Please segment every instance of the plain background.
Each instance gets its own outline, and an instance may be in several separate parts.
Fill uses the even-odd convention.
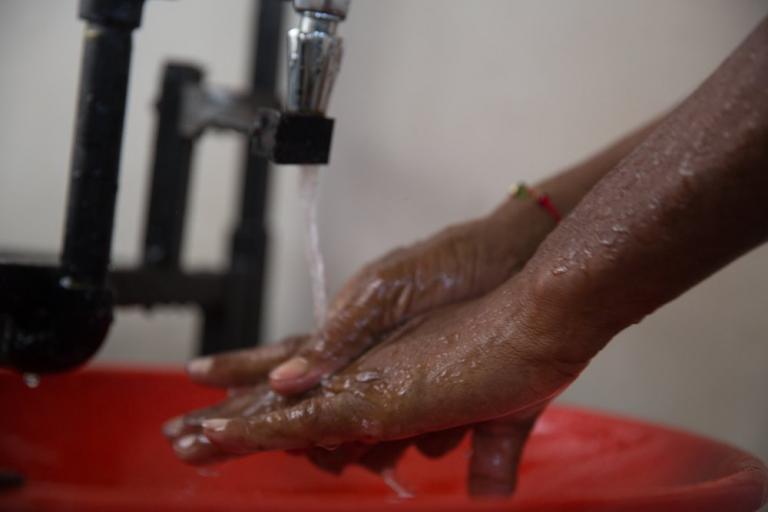
[[[348,48],[330,111],[338,119],[332,166],[323,172],[319,225],[333,291],[361,264],[393,246],[411,242],[449,223],[485,213],[502,200],[509,185],[519,180],[535,181],[587,156],[630,129],[673,106],[693,90],[768,12],[768,2],[756,0],[526,0],[357,0],[342,30]],[[721,438],[768,459],[768,315],[768,246],[749,254],[614,340],[561,400],[652,419]],[[74,0],[1,0],[0,17],[0,248],[56,252],[60,243],[82,32]],[[248,0],[148,1],[143,26],[136,35],[114,246],[115,260],[126,264],[137,261],[153,125],[152,105],[162,63],[171,57],[203,63],[212,82],[240,88],[245,82],[248,32],[253,4]],[[295,168],[275,171],[270,198],[272,240],[265,341],[310,329],[312,321],[308,276],[303,262],[302,229]],[[184,260],[188,267],[215,267],[222,264],[234,214],[241,141],[229,135],[210,135],[198,147]],[[145,311],[121,311],[100,360],[178,364],[191,356],[196,326],[195,313],[181,310]]]

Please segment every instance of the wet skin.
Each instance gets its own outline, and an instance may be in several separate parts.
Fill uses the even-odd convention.
[[[309,375],[291,379],[271,379],[272,387],[287,395],[313,388],[323,378],[346,365],[357,355],[421,312],[478,296],[496,287],[517,271],[556,223],[532,202],[508,201],[487,217],[449,228],[428,239],[409,247],[396,250],[369,265],[350,280],[336,298],[328,325],[319,334],[293,337],[276,344],[193,361],[189,366],[191,378],[201,384],[233,388],[232,397],[223,403],[170,421],[164,429],[180,458],[191,463],[209,463],[223,460],[231,456],[214,446],[202,432],[201,423],[208,418],[239,417],[263,412],[287,402],[266,385],[270,371],[285,361],[299,357],[305,360]],[[525,440],[542,406],[533,410],[473,426],[473,450],[470,486],[474,494],[508,494],[514,489],[517,463]],[[318,447],[304,451],[310,460],[324,469],[338,473],[348,464],[356,463],[378,472],[393,465],[405,449],[412,443],[426,456],[439,457],[459,443],[468,428],[462,427],[418,436],[414,439],[377,444],[349,443],[331,451]],[[651,124],[628,135],[590,159],[560,174],[541,185],[566,214],[587,190],[645,137],[653,129]],[[324,382],[326,388],[333,379]]]
[[[270,386],[284,394],[306,390],[332,371],[343,368],[301,396],[290,398],[271,393],[265,382],[192,419],[170,425],[168,431],[181,458],[200,462],[267,449],[301,449],[349,443],[351,453],[338,456],[342,460],[362,460],[373,442],[393,442],[392,451],[421,435],[476,424],[470,490],[477,494],[502,494],[512,490],[517,457],[539,410],[579,374],[588,361],[615,335],[768,237],[768,23],[764,22],[698,90],[649,134],[645,141],[588,192],[571,214],[547,237],[519,274],[514,272],[538,244],[535,234],[525,240],[519,254],[506,246],[515,218],[505,205],[489,217],[502,229],[497,236],[498,250],[474,239],[463,251],[445,250],[449,256],[410,277],[414,283],[461,283],[457,286],[416,286],[404,293],[396,272],[375,286],[354,286],[342,293],[333,314],[344,328],[327,327],[320,335],[293,345],[301,359],[272,372]],[[191,365],[193,379],[220,385],[230,385],[221,359]],[[437,279],[445,268],[453,268],[455,280]],[[239,372],[262,381],[265,371]],[[227,364],[249,366],[234,355]],[[244,410],[260,400],[262,409]],[[292,354],[287,349],[275,364]],[[251,362],[266,359],[250,354]]]
[[[546,403],[576,376],[585,363],[562,360],[555,352],[559,344],[538,335],[536,344],[529,341],[536,323],[529,318],[538,314],[525,307],[525,296],[499,291],[476,300],[444,308],[412,320],[341,371],[323,381],[321,385],[298,398],[281,397],[262,384],[234,396],[218,406],[169,426],[167,432],[175,441],[176,454],[190,462],[213,462],[230,456],[268,449],[298,449],[344,445],[338,453],[317,450],[309,456],[325,467],[356,461],[377,470],[389,466],[408,443],[364,446],[374,442],[412,439],[426,432],[443,431],[505,416],[504,420],[476,428],[475,453],[471,465],[476,489],[493,484],[511,486],[514,482],[513,473],[520,450],[536,415]],[[423,452],[440,455],[460,440],[461,430],[414,439]],[[206,419],[213,417],[230,419],[221,425]],[[501,470],[505,477],[496,478]]]

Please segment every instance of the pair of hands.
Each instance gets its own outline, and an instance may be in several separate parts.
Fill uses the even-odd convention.
[[[502,215],[453,228],[411,248],[395,252],[364,269],[340,293],[321,332],[307,338],[289,340],[280,345],[193,362],[188,369],[196,382],[234,388],[228,401],[171,421],[165,429],[179,457],[190,462],[206,463],[267,449],[303,450],[318,465],[336,471],[353,462],[377,470],[392,466],[403,449],[412,443],[428,455],[439,455],[454,446],[467,428],[474,430],[469,490],[475,494],[508,494],[514,486],[515,470],[526,436],[548,401],[570,383],[610,338],[766,239],[766,134],[768,130],[768,20],[764,20],[697,91],[664,119],[632,134],[591,160],[559,176],[544,187],[563,212],[574,209],[562,226],[537,249],[554,225],[536,206],[500,209]],[[324,453],[321,448],[340,445],[338,450]]]
[[[523,446],[537,418],[551,398],[573,380],[587,361],[561,349],[561,331],[552,328],[558,320],[536,295],[535,278],[518,273],[552,222],[534,205],[522,202],[513,216],[501,222],[494,216],[451,228],[413,246],[392,252],[359,272],[336,297],[325,326],[314,335],[289,338],[277,344],[193,361],[188,368],[191,378],[201,384],[230,388],[228,400],[167,422],[164,431],[179,458],[193,464],[207,464],[263,450],[281,449],[301,452],[321,468],[337,473],[353,462],[378,472],[392,467],[410,444],[429,457],[439,457],[456,446],[468,430],[473,432],[469,490],[474,495],[504,495],[512,492]]]

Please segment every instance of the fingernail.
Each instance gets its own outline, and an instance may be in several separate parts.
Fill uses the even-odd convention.
[[[178,436],[181,432],[183,428],[184,424],[183,417],[179,416],[172,419],[166,422],[163,426],[162,431],[166,437],[174,437]]]
[[[176,449],[184,451],[189,450],[195,443],[197,439],[197,436],[193,434],[189,434],[182,437],[177,440],[175,444]]]
[[[211,419],[203,421],[202,426],[206,430],[217,433],[223,432],[226,428],[229,421],[228,419]]]
[[[272,370],[269,376],[271,380],[287,380],[299,378],[305,374],[309,367],[308,361],[302,357],[297,357],[289,360]]]
[[[213,362],[212,358],[208,357],[204,357],[202,358],[198,358],[191,361],[187,364],[187,373],[194,375],[202,375],[208,373],[212,366]]]

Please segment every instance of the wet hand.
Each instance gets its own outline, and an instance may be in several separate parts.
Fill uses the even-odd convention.
[[[389,332],[416,316],[441,306],[477,297],[491,290],[507,279],[522,266],[535,249],[545,231],[539,225],[550,221],[531,205],[522,204],[513,215],[506,211],[503,223],[493,216],[449,228],[428,239],[409,247],[396,250],[365,267],[344,286],[331,305],[327,321],[318,333],[297,344],[295,339],[278,348],[272,346],[238,353],[224,358],[205,358],[191,362],[189,369],[190,377],[198,383],[225,387],[240,386],[260,382],[269,374],[271,387],[283,395],[302,392],[317,385],[322,378],[344,367]]]
[[[544,311],[531,306],[526,294],[514,294],[506,288],[475,301],[445,308],[408,323],[341,372],[323,381],[320,387],[299,398],[287,398],[270,392],[265,385],[235,396],[225,403],[197,416],[196,431],[177,438],[177,452],[187,460],[206,461],[268,449],[314,449],[318,447],[368,445],[379,442],[392,442],[504,417],[476,428],[473,475],[487,475],[475,479],[477,489],[487,484],[498,487],[510,479],[497,477],[500,471],[512,476],[523,443],[536,415],[551,398],[572,380],[586,363],[587,359],[574,358],[572,350],[563,348],[564,340],[570,346],[578,343],[571,323],[567,333],[560,332]],[[191,433],[201,444],[189,443]],[[187,445],[195,447],[186,452]]]

